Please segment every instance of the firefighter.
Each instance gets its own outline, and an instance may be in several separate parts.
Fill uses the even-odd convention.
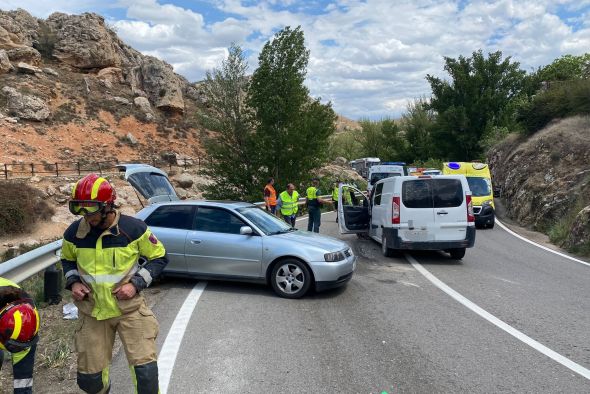
[[[71,213],[83,217],[70,225],[64,234],[61,254],[67,290],[71,290],[74,301],[79,310],[80,326],[75,335],[75,345],[78,357],[77,383],[82,390],[88,393],[108,393],[110,388],[109,370],[115,334],[118,333],[124,347],[137,393],[142,394],[155,394],[159,392],[156,340],[159,328],[157,320],[147,305],[141,291],[160,275],[167,263],[164,247],[143,221],[121,214],[115,207],[116,192],[106,179],[91,173],[78,181],[73,188],[69,209]],[[147,260],[142,266],[138,263],[140,256]]]
[[[11,353],[13,368],[13,386],[15,394],[27,394],[32,393],[34,360],[40,320],[37,310],[33,301],[27,293],[14,283],[4,278],[0,278],[0,370],[2,365],[4,351]]]

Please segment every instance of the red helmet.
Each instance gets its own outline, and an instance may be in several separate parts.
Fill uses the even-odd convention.
[[[39,317],[36,307],[29,302],[20,300],[10,303],[0,310],[0,345],[10,352],[13,353],[19,352],[32,346],[38,341]]]
[[[76,215],[83,215],[95,213],[102,209],[108,204],[113,204],[116,198],[116,194],[114,189],[110,183],[104,178],[93,173],[84,177],[77,182],[73,188],[72,193],[72,198],[69,203],[70,212]]]

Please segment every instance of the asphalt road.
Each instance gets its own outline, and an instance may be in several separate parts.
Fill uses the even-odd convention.
[[[294,300],[281,299],[265,286],[224,282],[208,282],[191,316],[175,362],[167,393],[317,393],[332,392],[355,393],[492,393],[507,392],[530,393],[590,393],[590,381],[500,329],[443,292],[411,265],[403,254],[390,258],[382,257],[378,243],[349,235],[339,236],[332,214],[324,215],[320,232],[344,239],[352,246],[359,259],[355,275],[347,287]],[[584,368],[590,370],[590,267],[569,260],[529,245],[496,226],[493,230],[478,231],[475,248],[469,250],[460,264],[438,252],[411,253],[413,259],[447,285],[502,321]],[[153,308],[160,322],[159,347],[163,344],[178,310],[197,281],[169,280],[159,286],[164,294]],[[112,371],[113,393],[133,393],[124,353],[115,356]]]

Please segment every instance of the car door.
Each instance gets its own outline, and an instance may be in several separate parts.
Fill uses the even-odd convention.
[[[433,199],[435,223],[436,228],[435,237],[435,241],[452,241],[465,239],[467,228],[467,211],[465,197],[465,193],[460,179],[456,178],[442,178],[437,178],[432,180],[433,188]]]
[[[186,258],[188,271],[193,274],[216,277],[241,278],[261,278],[262,248],[262,238],[258,233],[246,234],[240,234],[240,229],[244,226],[251,227],[236,214],[227,209],[210,206],[198,206],[192,231],[188,233],[186,241]]]
[[[341,234],[363,233],[367,233],[369,228],[369,219],[370,217],[367,197],[357,188],[350,185],[344,184],[339,186],[338,207],[339,229]]]
[[[375,187],[372,194],[371,207],[371,212],[370,219],[371,223],[369,231],[369,235],[376,239],[381,240],[382,235],[383,231],[383,219],[386,214],[386,208],[384,200],[382,206],[382,195],[383,191],[384,183],[378,183]]]
[[[145,220],[145,222],[156,236],[163,244],[166,250],[168,261],[165,272],[187,273],[187,267],[185,257],[185,246],[188,233],[192,230],[196,208],[194,205],[183,204],[181,205],[163,205],[154,210]]]

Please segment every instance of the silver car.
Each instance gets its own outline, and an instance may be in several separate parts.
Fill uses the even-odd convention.
[[[179,200],[165,173],[153,167],[145,165],[120,165],[121,170],[126,172],[125,177],[150,204],[136,214],[137,218],[144,220],[164,245],[167,251],[169,263],[165,270],[166,275],[187,276],[208,280],[215,279],[243,281],[270,284],[279,296],[287,298],[300,298],[312,288],[319,291],[344,285],[351,279],[356,266],[356,257],[346,243],[334,238],[292,228],[284,222],[253,204],[244,202],[218,201]]]

